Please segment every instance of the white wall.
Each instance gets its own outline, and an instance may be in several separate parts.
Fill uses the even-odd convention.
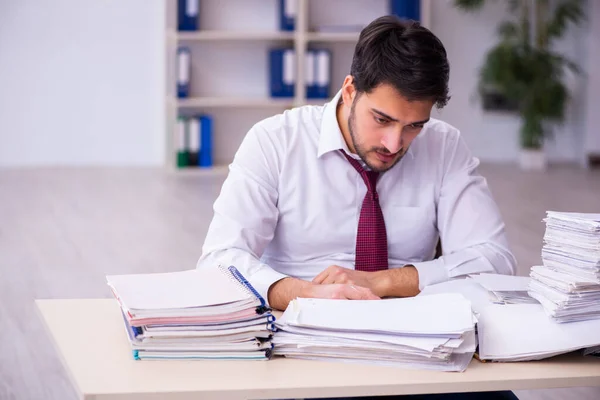
[[[157,165],[163,163],[164,151],[164,7],[163,0],[24,0],[12,1],[0,1],[0,166],[63,165]]]
[[[588,78],[586,83],[587,93],[585,104],[584,118],[585,122],[585,132],[583,149],[584,155],[592,153],[600,154],[600,70],[598,67],[600,64],[600,45],[597,43],[600,38],[600,1],[594,0],[589,0],[590,6],[590,11],[588,15],[589,21],[589,35],[586,42],[589,47],[589,51],[585,68],[588,73]]]
[[[466,13],[455,8],[452,1],[434,1],[432,6],[431,29],[443,42],[448,52],[451,65],[451,74],[450,87],[452,98],[447,106],[435,115],[458,127],[462,132],[475,155],[486,161],[497,162],[513,162],[518,158],[520,120],[514,114],[495,112],[484,112],[476,95],[477,73],[483,62],[486,51],[497,42],[496,29],[499,23],[507,17],[505,2],[487,2],[483,9],[474,13]],[[578,162],[581,157],[581,146],[584,128],[582,114],[585,94],[585,80],[571,79],[568,84],[574,89],[573,100],[569,107],[565,124],[557,129],[555,139],[550,141],[546,147],[549,160],[557,162]],[[576,28],[556,47],[575,60],[585,59],[587,51],[587,42],[581,40],[582,28]]]

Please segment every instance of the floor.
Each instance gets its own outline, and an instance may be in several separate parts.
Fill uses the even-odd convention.
[[[177,270],[194,267],[212,214],[212,203],[218,194],[224,175],[178,174],[149,169],[23,169],[0,171],[0,399],[53,399],[70,400],[76,398],[76,394],[32,304],[35,298],[51,298],[110,297],[104,279],[106,274]],[[583,171],[573,167],[556,167],[545,173],[523,173],[513,166],[486,165],[481,170],[488,180],[506,221],[508,235],[519,263],[519,274],[526,274],[530,266],[539,262],[544,226],[542,220],[547,209],[600,212],[600,171]],[[577,399],[600,399],[600,387],[517,392],[521,399],[562,399],[569,395]]]

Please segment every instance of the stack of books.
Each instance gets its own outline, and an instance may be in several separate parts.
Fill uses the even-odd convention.
[[[452,293],[396,299],[355,301],[324,299],[297,299],[291,302],[285,312],[276,322],[278,331],[273,340],[274,353],[290,358],[385,364],[395,365],[409,368],[445,371],[464,371],[472,358],[476,347],[474,320],[470,302],[461,295]]]
[[[554,321],[559,323],[581,321],[600,318],[600,214],[565,213],[549,211],[545,219],[546,225],[542,255],[543,265],[532,267],[530,275],[532,279],[529,286],[529,295],[541,303],[545,311]]]
[[[217,267],[177,272],[107,276],[107,282],[122,310],[125,330],[135,359],[239,359],[268,360],[272,353],[272,340],[275,319],[264,300],[234,267]]]

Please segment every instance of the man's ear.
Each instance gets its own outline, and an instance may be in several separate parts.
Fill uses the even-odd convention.
[[[346,107],[350,108],[355,97],[357,93],[354,84],[354,80],[351,75],[347,75],[344,80],[341,96],[344,104]]]

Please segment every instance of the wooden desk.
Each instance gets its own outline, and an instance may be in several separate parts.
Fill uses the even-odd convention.
[[[570,355],[539,362],[515,363],[483,363],[473,360],[465,373],[452,373],[402,369],[394,367],[295,360],[276,358],[266,361],[133,361],[122,319],[116,301],[109,299],[85,300],[36,300],[37,305],[76,388],[84,399],[136,400],[145,399],[278,399],[397,394],[532,389],[561,387],[600,386],[600,359]]]

